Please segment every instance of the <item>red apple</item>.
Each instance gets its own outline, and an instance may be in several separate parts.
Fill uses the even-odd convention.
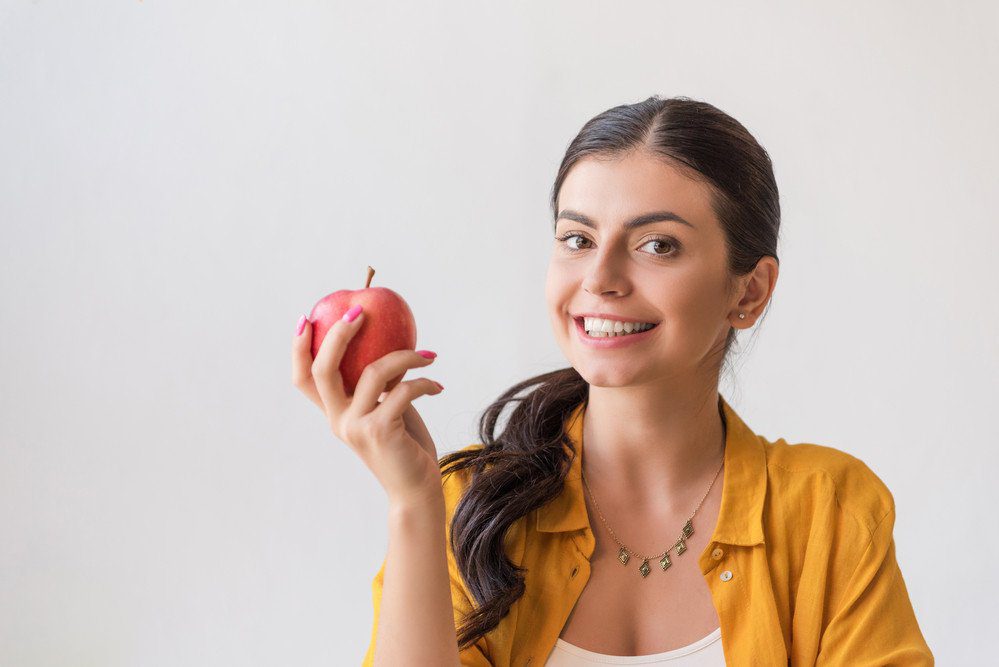
[[[348,344],[339,366],[346,395],[352,395],[363,370],[370,363],[390,352],[406,349],[415,351],[416,341],[416,328],[414,316],[406,301],[396,291],[383,287],[369,287],[375,270],[369,266],[365,287],[357,290],[344,289],[333,292],[322,298],[315,304],[308,318],[313,327],[311,351],[314,360],[328,329],[354,305],[363,306],[363,322]],[[383,391],[387,392],[400,383],[404,376],[404,372],[388,381]]]

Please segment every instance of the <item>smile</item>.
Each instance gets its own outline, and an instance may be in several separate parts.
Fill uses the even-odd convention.
[[[600,349],[613,349],[640,342],[649,339],[657,329],[657,324],[651,324],[637,325],[631,334],[623,330],[619,332],[595,332],[591,335],[585,329],[584,317],[574,318],[574,327],[580,340],[589,347]]]

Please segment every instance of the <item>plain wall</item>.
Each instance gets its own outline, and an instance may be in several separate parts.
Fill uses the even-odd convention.
[[[997,4],[988,2],[768,3],[767,7],[666,2],[601,3],[59,2],[4,0],[0,10],[0,665],[335,665],[359,663],[371,635],[370,583],[387,549],[386,496],[361,460],[331,434],[320,411],[290,384],[290,341],[297,318],[329,291],[362,288],[367,264],[377,269],[373,283],[403,293],[417,317],[419,346],[440,354],[425,375],[444,383],[444,393],[416,400],[442,454],[476,441],[480,411],[514,382],[567,365],[551,333],[542,290],[551,241],[548,195],[565,147],[586,120],[607,108],[658,94],[707,100],[744,123],[772,155],[782,199],[781,272],[769,315],[748,333],[721,390],[751,427],[767,437],[835,446],[864,460],[895,494],[897,555],[920,625],[940,664],[970,664],[986,654],[997,611],[995,507],[997,348],[995,183],[999,174]]]

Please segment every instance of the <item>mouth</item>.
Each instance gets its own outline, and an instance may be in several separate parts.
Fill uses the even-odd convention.
[[[606,333],[602,332],[591,334],[585,330],[584,316],[572,317],[578,331],[584,339],[591,341],[603,341],[621,339],[642,338],[657,328],[659,323],[650,323],[650,326],[642,330],[627,332],[623,330],[619,332],[610,332]]]

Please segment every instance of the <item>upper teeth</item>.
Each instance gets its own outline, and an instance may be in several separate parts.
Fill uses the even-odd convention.
[[[595,332],[612,333],[628,333],[644,331],[654,326],[652,323],[645,323],[625,322],[606,319],[588,317],[584,317],[584,329],[589,333]]]

